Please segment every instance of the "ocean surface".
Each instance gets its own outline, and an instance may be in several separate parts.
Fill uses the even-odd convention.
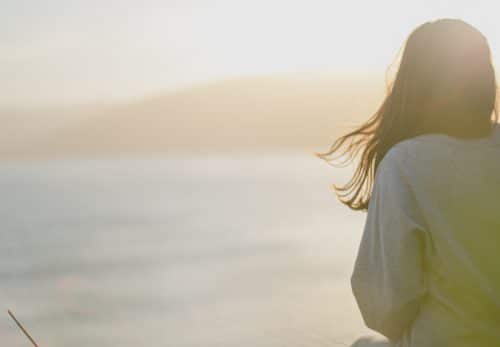
[[[359,336],[367,333],[351,293],[349,279],[366,213],[351,211],[336,199],[330,184],[346,182],[353,168],[337,169],[306,152],[281,152],[261,154],[239,154],[74,160],[0,163],[0,306],[0,345],[12,347],[31,346],[7,314],[10,308],[42,347],[170,346],[175,347],[251,347],[348,346]]]

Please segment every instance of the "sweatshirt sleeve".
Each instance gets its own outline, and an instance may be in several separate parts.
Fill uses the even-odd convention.
[[[404,173],[404,153],[400,147],[393,147],[386,154],[377,168],[362,238],[351,278],[351,286],[356,300],[366,325],[370,328],[384,335],[391,340],[398,340],[413,321],[419,309],[421,300],[426,292],[423,270],[423,233],[425,224],[419,212],[408,178]]]

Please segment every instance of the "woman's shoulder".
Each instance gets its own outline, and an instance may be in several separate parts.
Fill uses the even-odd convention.
[[[403,163],[408,154],[409,147],[414,146],[412,139],[406,139],[395,144],[386,152],[379,165],[387,166],[391,166],[398,165]]]
[[[500,151],[500,124],[496,122],[489,136],[472,139],[462,139],[439,133],[431,133],[405,139],[393,145],[384,155],[378,166],[377,171],[398,170],[406,172],[410,176],[422,166],[430,168],[435,171],[442,167],[444,170],[452,155],[459,153],[465,157],[467,155],[476,155],[477,150],[482,151],[486,149],[496,150]]]
[[[381,160],[378,165],[376,172],[376,176],[379,177],[391,176],[397,172],[401,172],[403,167],[405,166],[406,151],[407,143],[399,142],[391,147],[386,153]]]
[[[446,162],[442,159],[449,157],[453,150],[453,146],[443,146],[437,141],[421,141],[417,139],[412,138],[401,141],[392,146],[386,153],[380,162],[377,171],[387,174],[391,170],[392,175],[396,174],[404,177],[408,180],[415,175],[421,167],[433,167],[435,170],[441,164],[435,164]]]
[[[441,133],[433,133],[423,134],[403,140],[402,144],[406,146],[421,147],[440,147],[444,146],[459,147],[465,149],[477,149],[483,147],[500,147],[500,123],[495,123],[492,128],[490,135],[482,137],[469,139],[455,137]]]

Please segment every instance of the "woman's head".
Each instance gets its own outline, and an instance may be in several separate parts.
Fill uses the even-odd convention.
[[[488,135],[497,119],[496,102],[496,80],[488,43],[485,37],[476,29],[462,20],[454,19],[440,19],[422,24],[412,31],[406,40],[395,77],[387,87],[387,94],[381,106],[366,123],[336,140],[327,153],[316,153],[321,158],[327,160],[338,150],[342,156],[347,154],[348,163],[360,153],[360,162],[352,179],[343,187],[333,186],[341,201],[354,210],[366,210],[371,193],[375,171],[382,158],[392,146],[403,140],[427,133],[441,133],[456,137],[469,138],[480,137]]]

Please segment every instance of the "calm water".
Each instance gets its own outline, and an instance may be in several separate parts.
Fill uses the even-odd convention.
[[[0,245],[0,342],[2,346],[21,347],[30,344],[6,314],[6,308],[12,309],[42,347],[85,346],[201,346],[245,346],[348,346],[358,335],[366,333],[350,291],[349,277],[366,214],[350,211],[336,200],[329,184],[347,179],[346,174],[305,153],[257,156],[172,157],[168,158],[62,161],[0,164],[1,218]]]

